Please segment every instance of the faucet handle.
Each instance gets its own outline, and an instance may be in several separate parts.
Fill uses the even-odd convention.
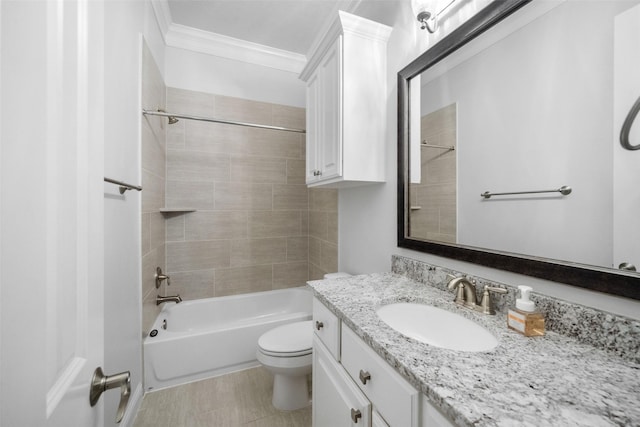
[[[484,289],[483,295],[480,306],[480,311],[485,314],[494,315],[495,311],[493,307],[491,299],[490,292],[505,294],[508,292],[506,289],[497,287],[485,286]]]
[[[156,288],[160,288],[160,286],[163,280],[167,280],[167,286],[171,285],[170,284],[170,276],[163,274],[162,269],[159,267],[156,268],[155,280]]]

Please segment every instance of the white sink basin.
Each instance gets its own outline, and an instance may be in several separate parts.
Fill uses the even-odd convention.
[[[466,318],[452,312],[429,305],[412,303],[394,303],[382,306],[377,311],[377,316],[392,328],[406,336],[434,346],[453,350],[477,352],[490,350],[496,347],[498,343],[497,339],[485,328]]]

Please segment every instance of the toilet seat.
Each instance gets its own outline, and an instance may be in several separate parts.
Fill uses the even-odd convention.
[[[296,357],[309,355],[312,351],[312,321],[304,321],[283,325],[275,328],[265,333],[259,338],[258,343],[259,351],[266,355],[274,357]]]

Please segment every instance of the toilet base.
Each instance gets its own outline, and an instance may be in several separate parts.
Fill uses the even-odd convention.
[[[309,398],[309,391],[307,379],[307,375],[299,375],[295,376],[287,375],[275,374],[274,379],[273,396],[272,403],[274,407],[280,410],[288,410],[288,411],[300,409],[307,406],[312,402]]]

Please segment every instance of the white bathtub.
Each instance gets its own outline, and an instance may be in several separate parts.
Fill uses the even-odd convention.
[[[258,338],[265,332],[282,324],[311,319],[312,307],[312,292],[305,287],[196,300],[166,304],[152,326],[151,333],[144,340],[144,367],[145,387],[147,391],[173,386],[259,365],[256,356]],[[166,319],[166,330],[162,325]],[[155,330],[158,335],[151,336]]]

